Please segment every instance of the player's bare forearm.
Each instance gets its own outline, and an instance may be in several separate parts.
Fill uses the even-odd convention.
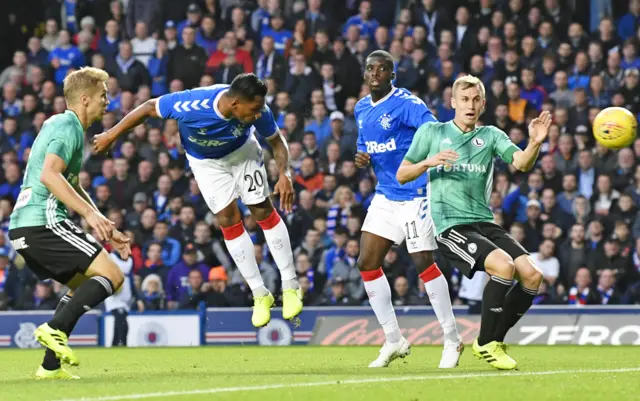
[[[114,141],[123,134],[129,131],[149,118],[153,117],[157,118],[159,117],[156,111],[156,104],[159,99],[150,99],[137,107],[129,113],[111,129],[107,131],[108,136],[111,141]]]
[[[519,170],[523,172],[527,172],[534,166],[538,156],[542,144],[537,144],[529,143],[524,151],[518,151],[513,154],[513,160],[512,164]]]
[[[40,177],[41,181],[54,196],[68,207],[83,217],[85,216],[94,210],[94,206],[87,202],[67,181],[60,172],[44,169]]]
[[[96,211],[99,212],[99,210],[87,192],[79,185],[78,185],[74,187],[74,188],[79,195]]]
[[[396,178],[399,183],[404,184],[413,181],[418,178],[426,172],[429,168],[424,161],[416,164],[409,162],[411,161],[403,160],[396,174]]]
[[[276,161],[279,171],[280,175],[289,175],[290,162],[289,159],[289,151],[288,146],[283,136],[279,132],[271,137],[267,139],[268,142],[272,148],[273,152],[273,156]]]

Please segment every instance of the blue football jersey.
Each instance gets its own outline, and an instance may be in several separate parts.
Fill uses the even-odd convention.
[[[259,135],[266,138],[270,137],[279,131],[270,108],[267,106],[262,110],[261,117],[252,124],[244,124],[235,118],[227,119],[219,111],[217,105],[222,94],[228,89],[230,85],[214,85],[211,86],[182,91],[164,95],[159,98],[156,104],[156,111],[164,119],[175,119],[178,123],[181,140],[185,151],[191,156],[198,159],[216,159],[224,157],[240,147],[246,142],[250,135],[252,125]]]
[[[378,181],[375,192],[383,194],[386,198],[396,201],[404,201],[426,196],[427,172],[417,180],[401,185],[396,178],[396,173],[412,142],[415,133],[420,126],[427,122],[433,122],[437,121],[432,113],[422,100],[411,94],[408,90],[401,88],[392,88],[391,92],[374,104],[370,94],[356,103],[354,115],[358,125],[358,134],[357,149],[370,155],[372,165]]]

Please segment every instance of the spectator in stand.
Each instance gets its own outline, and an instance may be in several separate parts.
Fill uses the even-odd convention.
[[[141,290],[139,297],[143,304],[143,310],[153,311],[164,310],[166,297],[163,288],[162,278],[156,274],[148,274],[142,281],[140,286]]]
[[[541,220],[545,222],[552,222],[560,228],[563,233],[567,233],[572,225],[576,222],[570,213],[565,212],[557,202],[555,193],[551,187],[543,190],[541,198],[542,208]]]
[[[593,290],[592,285],[592,275],[588,268],[583,267],[577,270],[575,280],[567,295],[567,303],[570,305],[575,305],[579,306],[584,305],[595,305],[601,302],[598,292]]]
[[[115,174],[107,183],[111,191],[112,200],[114,201],[115,205],[120,208],[124,208],[131,204],[133,196],[133,191],[136,190],[135,185],[135,177],[129,174],[129,164],[127,160],[123,158],[117,158],[114,165]]]
[[[181,247],[180,243],[175,239],[168,236],[168,224],[164,221],[157,221],[154,226],[153,231],[153,236],[150,243],[145,246],[148,247],[153,244],[157,244],[161,246],[161,259],[163,263],[170,267],[178,263],[180,257]],[[154,264],[158,262],[158,260],[153,260]]]
[[[358,304],[358,302],[348,295],[346,288],[346,283],[342,277],[334,277],[330,282],[329,294],[322,297],[318,303],[318,305],[323,306],[353,306]]]
[[[191,277],[191,272],[195,270],[199,272],[200,284],[202,284],[202,277],[209,277],[209,267],[203,263],[197,261],[197,247],[192,243],[187,243],[184,247],[181,261],[171,267],[168,274],[166,289],[167,301],[167,305],[168,309],[175,309],[179,308],[182,301],[185,296],[191,296],[191,291],[194,289],[191,284],[192,281],[197,281],[197,277]]]
[[[228,277],[226,271],[222,266],[218,266],[211,269],[211,270],[208,276],[208,290],[205,294],[206,307],[219,307],[234,306],[231,302],[230,289],[227,285]],[[240,307],[245,305],[236,305]]]
[[[49,58],[50,65],[54,70],[54,76],[56,84],[61,85],[70,68],[77,69],[85,65],[87,61],[77,47],[72,45],[69,31],[61,30],[58,36],[57,46],[50,51]]]
[[[182,31],[182,43],[175,48],[169,55],[167,77],[170,82],[176,79],[181,80],[185,88],[189,89],[197,86],[199,79],[204,73],[207,60],[207,54],[205,50],[199,46],[195,44],[195,29],[191,27],[185,27]]]
[[[150,275],[157,275],[162,281],[162,287],[165,289],[169,272],[169,268],[165,263],[162,256],[163,250],[162,244],[158,242],[151,242],[146,248],[146,258],[143,267],[135,273],[144,281],[145,278]]]
[[[598,280],[598,284],[596,288],[599,294],[600,298],[600,303],[603,305],[616,305],[621,303],[621,295],[616,288],[616,276],[614,272],[608,269],[604,269],[601,273]]]
[[[211,55],[206,62],[206,68],[208,72],[214,72],[219,69],[229,53],[234,54],[238,64],[242,65],[245,73],[254,72],[253,60],[249,52],[243,49],[238,47],[238,41],[237,36],[234,32],[230,31],[224,35],[224,37],[218,41],[218,50]]]
[[[207,54],[207,58],[213,54],[217,48],[219,32],[217,28],[217,24],[215,18],[210,15],[205,15],[202,19],[199,27],[196,31],[196,45],[204,49]]]
[[[4,178],[4,183],[0,185],[0,197],[8,197],[14,202],[16,201],[20,192],[20,187],[22,184],[22,179],[19,165],[15,163],[10,163],[5,167]]]
[[[153,37],[149,35],[148,27],[146,23],[142,21],[138,21],[135,25],[135,37],[131,38],[131,42],[134,58],[142,63],[146,67],[148,67],[149,61],[155,52],[157,44],[157,40]]]
[[[550,286],[554,286],[554,285],[560,274],[560,265],[558,259],[554,256],[555,252],[555,243],[551,240],[547,239],[542,241],[539,247],[539,251],[531,254],[531,256],[534,261],[536,266],[542,271],[544,279]]]
[[[195,29],[200,25],[202,14],[201,10],[197,3],[192,3],[187,7],[187,12],[186,19],[177,24],[177,37],[179,41],[183,38],[182,34],[184,29],[187,27],[190,27]]]
[[[362,300],[365,294],[364,283],[356,266],[357,258],[360,252],[359,241],[353,238],[348,240],[345,246],[345,253],[343,257],[334,264],[332,271],[332,277],[341,277],[344,281],[345,290],[349,297],[357,301]]]
[[[620,239],[614,236],[610,236],[605,242],[601,251],[596,251],[593,256],[588,259],[587,266],[594,277],[599,277],[603,270],[608,269],[612,271],[620,285],[619,289],[626,290],[626,284],[624,280],[625,277],[630,274],[630,261],[628,257],[622,256]]]
[[[559,249],[558,256],[561,268],[562,283],[566,286],[573,282],[577,271],[579,268],[587,265],[589,253],[589,249],[585,241],[585,228],[582,224],[576,223],[572,227],[568,237],[564,244]]]
[[[148,31],[152,35],[160,31],[162,25],[161,21],[162,15],[162,4],[154,0],[128,0],[128,6],[126,14],[127,36],[130,37],[138,36],[138,24],[143,23]]]
[[[141,85],[149,85],[150,81],[149,73],[145,66],[134,58],[131,43],[127,41],[121,41],[119,44],[119,52],[115,59],[108,59],[105,65],[105,69],[110,75],[118,80],[119,87],[123,90],[136,92]]]
[[[38,281],[32,292],[24,292],[22,299],[18,300],[15,309],[20,310],[55,310],[58,303],[58,299],[53,289],[53,284],[52,280]]]
[[[542,108],[542,104],[546,96],[546,94],[544,90],[535,84],[535,73],[533,68],[526,67],[521,70],[521,76],[522,88],[520,94],[521,98],[527,101],[527,104],[533,106],[539,113]]]

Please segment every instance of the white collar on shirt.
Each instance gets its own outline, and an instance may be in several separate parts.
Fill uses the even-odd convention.
[[[222,95],[228,91],[228,89],[227,89],[220,91],[215,98],[213,104],[213,109],[218,116],[222,119],[225,120],[229,120],[228,118],[224,117],[224,116],[220,111],[218,108],[218,104],[219,100],[222,96]]]
[[[370,98],[371,106],[374,107],[382,103],[388,99],[394,94],[397,89],[398,88],[392,87],[389,93],[384,97],[380,99],[376,102],[373,101],[371,97]]]

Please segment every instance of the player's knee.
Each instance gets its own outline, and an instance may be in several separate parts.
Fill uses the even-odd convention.
[[[109,278],[112,283],[114,291],[114,292],[118,290],[122,285],[124,281],[124,275],[119,269],[115,271],[114,271],[112,275]]]
[[[491,275],[501,277],[507,279],[511,279],[514,277],[515,267],[514,261],[507,258],[505,258],[485,266],[486,272]]]
[[[221,227],[230,227],[242,221],[242,218],[239,210],[235,202],[226,207],[222,210],[216,214],[216,216]]]
[[[525,274],[520,274],[521,278],[522,284],[528,288],[537,289],[543,281],[544,277],[542,272],[536,265],[531,265]]]
[[[124,275],[117,265],[111,260],[107,258],[107,261],[99,271],[98,275],[106,278],[110,281],[114,293],[121,287],[124,281]]]
[[[531,257],[527,255],[523,255],[516,259],[515,263],[517,275],[518,280],[527,288],[536,289],[540,286],[544,278],[542,271],[537,267]]]

